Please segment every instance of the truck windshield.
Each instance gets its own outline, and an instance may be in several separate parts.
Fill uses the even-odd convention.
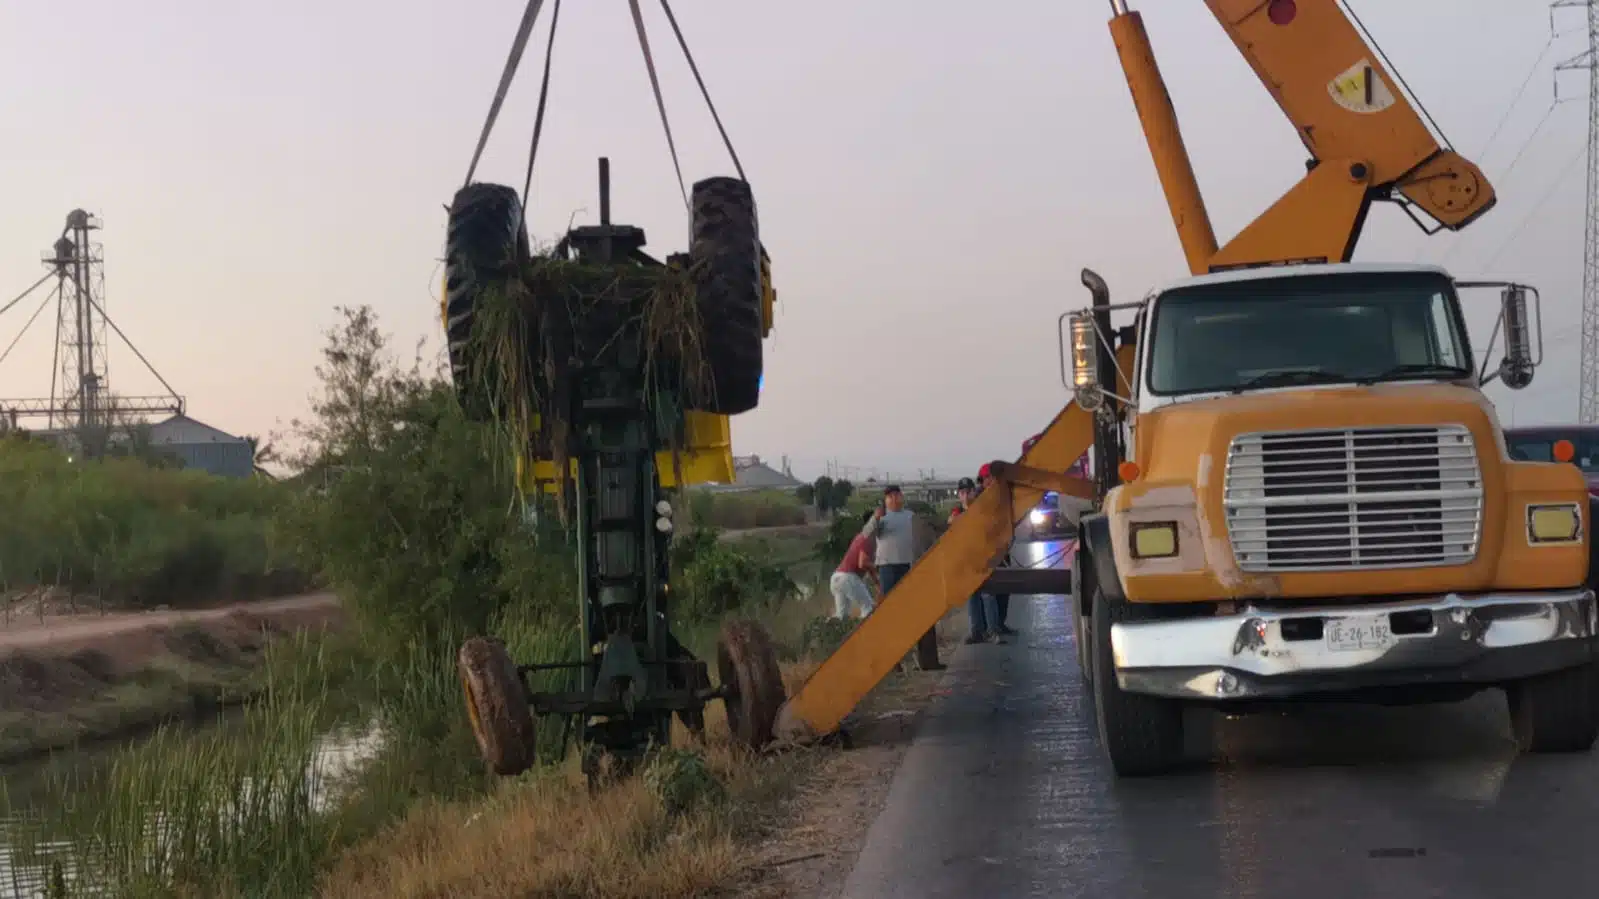
[[[1357,382],[1470,376],[1472,364],[1454,289],[1447,276],[1406,272],[1298,276],[1203,285],[1166,291],[1157,299],[1151,330],[1147,386],[1151,393],[1165,395],[1249,389],[1312,383]]]

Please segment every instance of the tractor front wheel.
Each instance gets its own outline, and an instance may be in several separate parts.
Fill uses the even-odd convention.
[[[729,691],[725,699],[728,726],[735,740],[752,749],[762,749],[772,741],[778,711],[786,700],[786,693],[773,644],[766,630],[754,621],[736,620],[724,625],[717,649],[718,670],[722,685]]]
[[[458,655],[458,670],[463,686],[469,720],[482,757],[492,771],[498,776],[515,776],[532,768],[536,760],[536,732],[527,694],[516,667],[501,640],[475,636],[464,643]]]

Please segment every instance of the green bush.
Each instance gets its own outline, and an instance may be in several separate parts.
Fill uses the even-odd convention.
[[[306,590],[311,581],[283,548],[274,517],[291,497],[285,486],[267,480],[218,478],[202,472],[153,467],[136,459],[72,460],[49,444],[13,437],[0,442],[0,591],[56,586],[99,596],[110,603],[144,606],[222,599],[239,599]]]
[[[674,540],[672,550],[672,569],[677,601],[676,614],[684,618],[713,620],[756,602],[787,600],[796,595],[799,589],[786,570],[761,553],[758,546],[733,545],[721,540],[714,529],[698,528],[681,534]]]

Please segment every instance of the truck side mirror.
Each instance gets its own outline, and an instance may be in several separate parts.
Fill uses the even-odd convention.
[[[1529,386],[1533,379],[1535,366],[1532,349],[1531,329],[1526,289],[1518,285],[1504,287],[1501,295],[1505,340],[1505,354],[1500,364],[1498,373],[1501,381],[1510,389],[1519,390]]]
[[[1086,411],[1093,412],[1103,404],[1104,398],[1102,388],[1098,381],[1098,341],[1093,313],[1089,311],[1071,313],[1069,326],[1071,366],[1071,385],[1076,403]]]

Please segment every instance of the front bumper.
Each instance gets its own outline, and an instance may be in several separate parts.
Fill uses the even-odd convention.
[[[1285,608],[1246,608],[1236,615],[1114,624],[1111,637],[1118,683],[1123,691],[1187,699],[1236,700],[1276,698],[1393,686],[1435,684],[1496,684],[1577,665],[1594,659],[1599,612],[1593,589],[1466,596],[1455,594],[1379,604],[1331,604]]]

